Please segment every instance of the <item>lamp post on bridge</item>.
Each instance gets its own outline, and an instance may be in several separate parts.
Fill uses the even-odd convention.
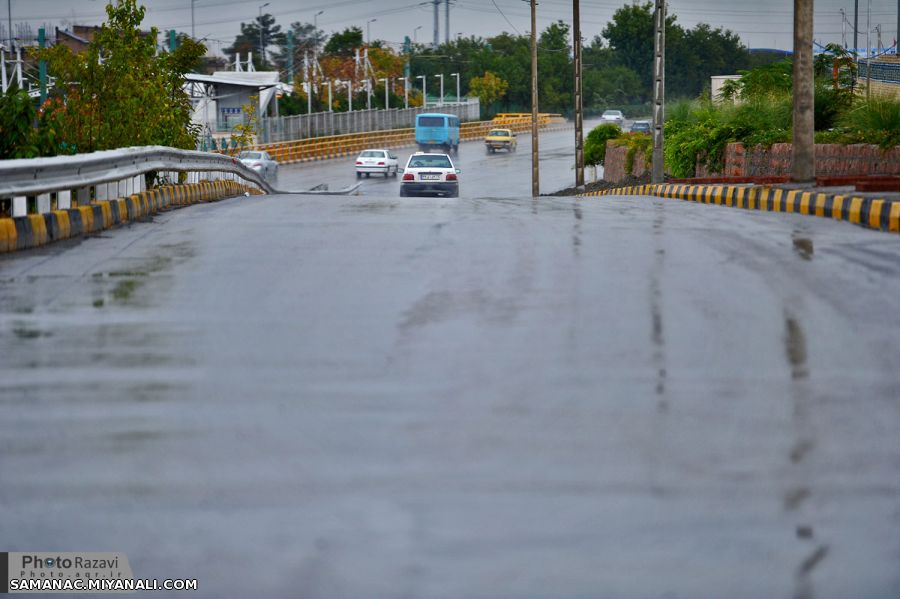
[[[398,81],[404,81],[404,105],[407,110],[409,107],[408,95],[409,87],[408,79],[405,75],[404,77],[397,78]]]
[[[262,11],[263,8],[270,5],[270,2],[267,2],[259,6],[259,15],[258,19],[259,35],[259,42],[261,58],[261,66],[264,66],[265,62],[265,52],[263,44],[263,34]]]
[[[440,91],[439,106],[443,106],[444,100],[444,74],[439,74],[434,76],[440,79]]]
[[[415,76],[418,79],[422,79],[422,84],[423,104],[423,108],[427,108],[427,103],[426,80],[426,75]]]

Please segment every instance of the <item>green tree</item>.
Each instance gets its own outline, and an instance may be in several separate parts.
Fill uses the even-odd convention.
[[[325,38],[324,34],[321,30],[317,30],[311,23],[292,22],[289,31],[293,34],[294,44],[294,68],[296,73],[302,71],[304,56],[308,53],[311,57],[320,50]],[[272,52],[272,61],[278,70],[286,73],[288,69],[288,34],[275,36],[274,40],[278,49]]]
[[[0,94],[0,159],[25,158],[33,157],[38,155],[33,126],[35,118],[35,109],[32,101],[26,92],[13,85],[6,93]]]
[[[568,42],[569,32],[569,26],[561,21],[553,23],[544,30],[539,37],[538,52],[539,104],[545,112],[568,112],[573,105],[574,89],[574,64],[571,58],[572,49]]]
[[[58,126],[58,136],[49,152],[76,151],[83,152],[139,145],[162,145],[185,148],[195,148],[197,131],[191,120],[190,100],[183,90],[184,75],[205,53],[204,45],[186,38],[174,52],[157,54],[155,27],[145,34],[139,27],[146,11],[133,0],[118,0],[106,6],[108,18],[84,52],[75,55],[63,44],[38,52],[39,56],[48,60],[48,71],[60,87],[52,91],[55,97],[64,96],[65,100],[46,105],[44,118]]]
[[[595,127],[589,132],[585,140],[584,147],[584,159],[586,165],[603,165],[605,161],[605,157],[607,141],[618,138],[622,135],[622,131],[618,125],[612,124],[603,124]]]
[[[232,63],[238,53],[245,56],[249,53],[253,52],[253,64],[257,70],[268,70],[272,67],[264,51],[269,45],[274,44],[281,46],[285,43],[286,38],[279,25],[275,25],[275,19],[270,13],[259,15],[253,22],[240,24],[240,32],[231,46],[223,50]]]
[[[339,33],[334,33],[328,40],[324,48],[325,53],[331,55],[345,57],[353,57],[355,49],[363,47],[363,33],[361,27],[350,27]]]
[[[469,82],[469,86],[470,92],[478,97],[482,106],[487,110],[495,102],[504,96],[508,88],[508,83],[488,70],[483,76],[472,78]]]

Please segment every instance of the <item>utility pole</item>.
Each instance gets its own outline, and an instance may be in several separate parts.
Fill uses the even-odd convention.
[[[854,0],[854,14],[853,33],[854,35],[853,40],[854,58],[858,60],[858,29],[859,7],[859,0]]]
[[[539,145],[538,122],[538,85],[536,15],[536,0],[530,0],[531,18],[531,84],[532,106],[532,197],[536,198],[540,196],[539,170]]]
[[[656,0],[654,23],[654,77],[653,146],[651,182],[655,184],[664,183],[665,176],[664,159],[664,138],[665,66],[665,37],[666,7],[665,0]]]
[[[11,53],[13,46],[13,31],[12,27],[11,6],[11,1],[13,0],[8,0],[8,38],[10,46],[9,47]]]
[[[574,96],[575,104],[574,108],[575,114],[575,168],[576,188],[580,189],[584,187],[583,117],[582,60],[582,47],[580,27],[580,9],[579,0],[573,0],[573,30],[575,83]]]
[[[195,0],[191,0],[191,35],[192,39],[196,39],[195,28],[195,9],[194,11]]]
[[[439,7],[441,0],[433,0],[434,10],[433,38],[433,48],[436,49],[439,45]]]
[[[450,0],[445,0],[445,43],[449,44],[450,40],[450,22],[449,18],[450,12]]]
[[[814,119],[813,43],[813,0],[794,0],[793,95],[793,152],[792,181],[798,183],[809,183],[815,181]]]
[[[380,80],[384,81],[385,91],[385,103],[384,107],[385,109],[389,109],[389,83],[390,79],[388,78],[383,78]]]

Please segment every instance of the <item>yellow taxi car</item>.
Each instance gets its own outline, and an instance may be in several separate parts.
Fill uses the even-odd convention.
[[[512,130],[496,128],[490,130],[484,139],[487,153],[490,154],[501,148],[513,153],[516,149],[516,135]]]

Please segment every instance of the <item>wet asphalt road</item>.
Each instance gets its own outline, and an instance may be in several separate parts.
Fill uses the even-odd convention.
[[[523,146],[508,166],[525,184],[463,164],[464,175],[481,182],[483,193],[464,183],[461,199],[397,198],[391,183],[370,182],[359,197],[254,196],[180,210],[99,236],[0,259],[0,538],[5,551],[124,551],[138,577],[199,578],[202,597],[409,597],[886,598],[900,595],[900,238],[822,219],[750,212],[652,198],[527,198],[528,153]],[[316,178],[284,169],[282,179]]]

